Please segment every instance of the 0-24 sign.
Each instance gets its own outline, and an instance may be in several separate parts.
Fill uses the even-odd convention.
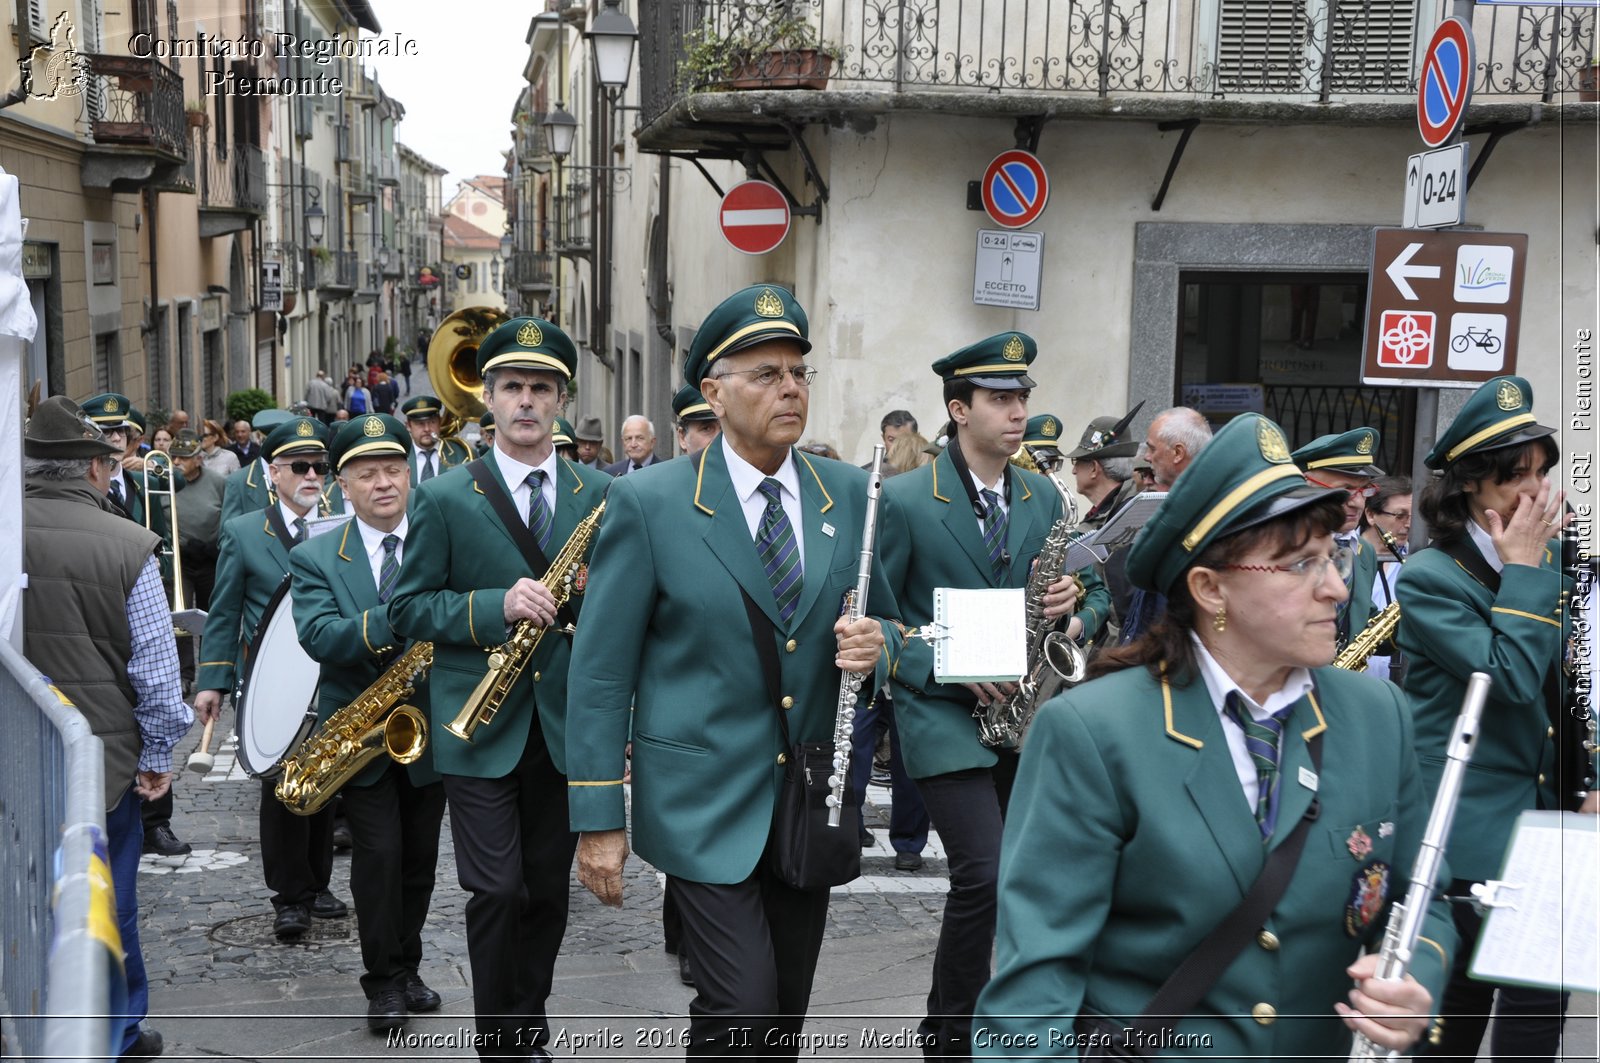
[[[1410,156],[1407,163],[1405,197],[1402,225],[1406,228],[1439,228],[1461,225],[1465,217],[1467,144],[1463,142],[1443,148]]]

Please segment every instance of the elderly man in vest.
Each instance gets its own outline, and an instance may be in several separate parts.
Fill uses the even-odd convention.
[[[148,1010],[148,988],[138,931],[136,881],[142,846],[141,799],[157,799],[170,788],[172,749],[195,718],[181,698],[178,660],[170,614],[157,560],[158,536],[124,518],[107,497],[108,483],[121,453],[70,399],[52,396],[40,405],[25,430],[25,565],[29,580],[25,612],[25,655],[77,708],[103,743],[107,838],[128,991],[127,1011],[116,1039],[123,1059],[151,1058],[163,1051],[161,1034],[140,1025]]]

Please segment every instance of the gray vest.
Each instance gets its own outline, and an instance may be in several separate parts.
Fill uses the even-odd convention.
[[[142,748],[141,734],[133,712],[137,697],[126,672],[132,651],[126,604],[143,567],[161,543],[155,534],[109,510],[111,504],[87,480],[51,481],[30,478],[26,483],[24,568],[29,578],[25,604],[25,657],[80,710],[103,745],[107,811],[115,807],[134,780]]]

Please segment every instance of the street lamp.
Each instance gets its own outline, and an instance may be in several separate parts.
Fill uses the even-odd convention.
[[[569,156],[574,146],[578,125],[577,120],[565,110],[564,102],[557,101],[554,112],[548,112],[541,126],[545,129],[550,155],[559,161]]]
[[[511,233],[508,231],[501,236],[499,243],[500,257],[503,259],[510,259],[513,248],[513,239]]]
[[[318,195],[315,190],[308,187],[305,191],[312,200],[304,212],[307,237],[315,244],[320,244],[324,237],[325,231],[326,215],[320,204]]]
[[[590,42],[597,80],[613,100],[626,88],[630,77],[634,48],[639,34],[635,25],[620,9],[620,0],[604,0],[604,7],[594,16],[586,35]]]

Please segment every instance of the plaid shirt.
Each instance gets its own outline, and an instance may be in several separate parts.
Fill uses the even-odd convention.
[[[134,715],[141,732],[143,746],[138,767],[141,772],[171,772],[171,750],[195,721],[192,710],[182,699],[182,683],[170,608],[161,579],[158,561],[153,555],[145,564],[126,604],[132,647],[127,673],[136,695]]]

